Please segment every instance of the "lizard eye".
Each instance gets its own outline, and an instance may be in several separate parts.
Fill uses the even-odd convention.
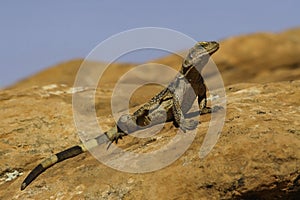
[[[198,44],[200,48],[204,48],[208,46],[208,42],[202,42],[198,43]]]

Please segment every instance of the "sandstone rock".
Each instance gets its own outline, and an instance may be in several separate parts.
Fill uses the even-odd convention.
[[[262,84],[238,84],[227,87],[227,113],[225,125],[220,138],[216,145],[207,157],[200,159],[197,154],[208,126],[210,115],[204,115],[199,118],[202,122],[199,126],[195,140],[189,149],[173,164],[161,170],[144,174],[132,174],[118,171],[110,168],[100,163],[87,153],[55,165],[42,174],[24,191],[20,191],[21,183],[30,170],[44,158],[67,147],[74,145],[79,141],[72,118],[71,91],[69,87],[58,85],[20,89],[4,90],[0,92],[1,117],[0,134],[0,145],[1,153],[0,172],[1,176],[0,195],[1,199],[149,199],[220,199],[241,198],[292,199],[299,195],[300,183],[299,161],[300,157],[300,111],[300,81],[292,81]],[[145,147],[154,148],[164,143],[173,136],[177,129],[168,123],[161,133],[155,136],[156,140],[150,142],[146,139],[137,139],[125,138],[120,145],[125,148],[139,152],[143,152]],[[99,123],[107,130],[113,123],[113,119],[107,119],[108,111],[99,117]],[[110,95],[110,91],[99,91],[99,96],[105,97]]]

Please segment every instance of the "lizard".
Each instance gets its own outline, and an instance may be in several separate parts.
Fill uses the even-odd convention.
[[[211,113],[213,108],[207,107],[206,88],[201,72],[203,68],[207,63],[211,55],[219,49],[219,44],[214,41],[208,41],[206,42],[197,42],[189,51],[183,62],[180,70],[175,77],[169,84],[167,88],[164,89],[137,110],[132,114],[125,114],[121,116],[113,127],[99,136],[87,141],[85,144],[79,144],[48,157],[35,167],[27,176],[21,185],[21,190],[23,190],[37,177],[48,168],[57,163],[85,152],[89,149],[105,143],[109,143],[108,148],[113,142],[118,143],[118,140],[125,136],[138,130],[147,128],[156,124],[167,122],[173,122],[174,126],[180,128],[183,132],[194,129],[198,124],[198,122],[194,120],[185,118],[184,114],[186,114],[196,99],[197,97],[200,114]]]

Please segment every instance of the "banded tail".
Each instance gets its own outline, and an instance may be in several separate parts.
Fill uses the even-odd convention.
[[[89,140],[85,145],[81,144],[71,147],[47,158],[34,168],[25,179],[22,184],[21,186],[21,190],[23,190],[35,179],[43,172],[47,169],[56,164],[62,161],[76,156],[87,151],[87,149],[90,149],[95,147],[101,144],[109,142],[108,136],[104,134],[94,139]]]

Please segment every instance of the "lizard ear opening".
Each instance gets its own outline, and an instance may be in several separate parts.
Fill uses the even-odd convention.
[[[192,66],[192,62],[191,64],[190,59],[186,58],[185,58],[182,65],[183,68],[190,68],[188,67]]]
[[[185,59],[183,63],[183,67],[186,68],[190,65],[188,60]]]
[[[185,59],[183,62],[180,72],[181,74],[185,74],[188,70],[189,72],[189,70],[192,66],[192,65],[189,61],[188,59]]]

